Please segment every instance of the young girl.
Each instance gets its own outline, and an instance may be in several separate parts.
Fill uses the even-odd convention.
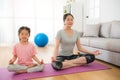
[[[10,65],[8,66],[8,70],[11,71],[18,73],[31,72],[33,72],[42,71],[44,67],[43,60],[40,61],[36,56],[35,56],[37,52],[36,51],[34,45],[29,42],[28,40],[30,36],[30,28],[26,27],[27,26],[24,26],[20,27],[18,31],[19,43],[16,44],[13,48],[13,57],[9,62]],[[33,62],[32,58],[33,59],[39,64],[33,63]],[[16,60],[17,59],[18,59],[17,64],[14,64],[14,63]]]
[[[72,14],[68,13],[66,14],[65,14],[63,18],[64,24],[64,29],[58,31],[56,38],[56,43],[53,56],[52,59],[52,66],[55,70],[59,70],[72,67],[77,66],[79,66],[87,64],[93,62],[95,59],[95,55],[98,55],[99,53],[99,51],[98,50],[94,51],[89,51],[83,48],[80,44],[80,37],[79,33],[75,30],[74,30],[71,28],[73,24],[73,20],[74,18]],[[73,54],[73,50],[75,45],[77,46],[78,50],[85,53],[86,54],[76,54],[78,55]],[[60,49],[59,47],[60,45]]]

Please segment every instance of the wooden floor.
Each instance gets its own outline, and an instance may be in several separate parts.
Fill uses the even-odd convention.
[[[86,72],[71,74],[58,76],[50,77],[43,78],[31,79],[32,80],[120,80],[120,68],[116,66],[110,64],[97,60],[96,61],[101,63],[111,68],[112,69],[102,70],[94,71]],[[0,47],[0,68],[2,67],[6,67],[8,66],[8,62],[9,60],[12,56],[12,46],[7,47],[9,46],[5,47]],[[49,45],[43,48],[40,48],[36,47],[38,53],[37,55],[40,59],[44,59],[45,63],[50,63],[51,61],[50,57],[52,56],[53,49],[53,45]]]

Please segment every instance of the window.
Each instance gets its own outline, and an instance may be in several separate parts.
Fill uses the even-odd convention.
[[[49,39],[49,41],[53,41],[57,31],[61,28],[63,27],[63,23],[62,19],[63,15],[63,9],[64,1],[60,0],[59,1],[57,0],[0,0],[0,44],[5,43],[7,44],[10,43],[18,42],[18,32],[17,32],[19,27],[23,26],[27,26],[31,28],[31,35],[29,40],[32,42],[33,42],[34,38],[37,33],[41,33],[42,32],[48,35]],[[2,36],[5,35],[4,37]]]
[[[92,18],[99,18],[99,0],[88,0],[90,1],[89,6],[89,17]]]

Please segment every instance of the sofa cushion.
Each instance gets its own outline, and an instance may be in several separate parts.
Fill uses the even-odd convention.
[[[99,36],[98,33],[99,35],[100,24],[88,24],[90,25],[86,25],[84,28],[84,31],[83,36],[86,37],[98,37]]]
[[[120,21],[113,21],[112,24],[111,29],[111,33],[110,37],[113,38],[120,38]]]
[[[100,32],[100,36],[105,38],[109,38],[110,36],[110,34],[111,22],[106,22],[108,23],[101,23]]]
[[[102,49],[111,51],[116,52],[120,52],[120,42],[119,44],[120,39],[116,39],[104,38],[91,38],[90,41],[90,46],[93,47]]]

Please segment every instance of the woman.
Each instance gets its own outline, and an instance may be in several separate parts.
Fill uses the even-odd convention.
[[[64,25],[64,29],[58,31],[56,38],[56,43],[52,59],[52,66],[55,70],[59,70],[72,67],[77,66],[85,65],[86,64],[93,62],[95,59],[95,55],[98,55],[99,53],[99,51],[98,50],[94,51],[89,51],[83,48],[80,44],[80,36],[78,32],[77,31],[72,29],[73,21],[74,18],[72,14],[68,13],[63,16]],[[84,53],[86,54],[76,54],[78,55],[73,54],[73,50],[75,45],[76,45],[79,51]]]

